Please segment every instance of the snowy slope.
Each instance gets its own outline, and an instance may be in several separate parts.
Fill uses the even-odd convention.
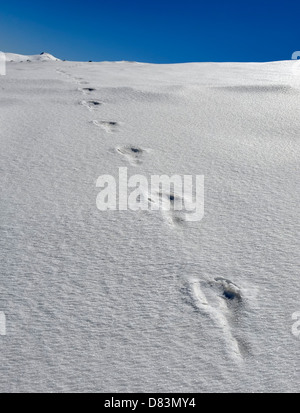
[[[299,310],[299,116],[300,92],[298,62],[251,63],[155,65],[127,62],[103,63],[47,62],[7,64],[7,76],[0,77],[1,167],[0,227],[1,235],[0,309],[7,316],[7,336],[0,336],[0,391],[142,392],[299,391],[300,367],[300,342],[292,333],[292,314]],[[128,166],[129,174],[180,174],[205,175],[205,217],[199,222],[178,221],[160,211],[119,211],[101,212],[96,208],[98,175],[109,174],[117,177],[119,167]],[[129,144],[144,150],[138,163],[124,150]]]

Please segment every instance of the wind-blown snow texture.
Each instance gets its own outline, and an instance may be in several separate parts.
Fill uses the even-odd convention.
[[[292,335],[292,313],[299,310],[299,189],[300,71],[299,62],[280,62],[261,64],[199,64],[155,65],[125,62],[82,63],[53,61],[29,62],[14,57],[15,62],[7,63],[7,76],[0,77],[1,195],[1,239],[0,308],[7,316],[7,336],[0,336],[0,391],[5,392],[102,392],[106,391],[135,392],[299,391],[300,367],[300,340]],[[129,167],[129,174],[180,174],[205,175],[205,216],[201,222],[191,223],[159,212],[100,212],[96,207],[96,179],[102,174],[118,175],[118,167]],[[127,148],[131,145],[142,150],[131,155]]]

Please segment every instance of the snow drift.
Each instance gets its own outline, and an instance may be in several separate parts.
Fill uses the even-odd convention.
[[[42,53],[39,55],[25,55],[9,53],[5,53],[7,62],[15,62],[17,63],[29,61],[32,62],[36,62],[55,61],[59,61],[61,60],[56,58],[50,54],[46,53]]]

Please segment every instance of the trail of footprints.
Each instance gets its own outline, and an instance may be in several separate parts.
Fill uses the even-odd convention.
[[[186,202],[183,198],[178,197],[174,194],[162,193],[160,192],[156,194],[151,194],[151,197],[145,194],[149,203],[150,209],[161,210],[166,221],[172,226],[185,224],[187,211],[181,210],[176,210],[175,204],[180,201],[183,208]],[[123,157],[132,165],[137,166],[142,164],[144,156],[148,151],[135,145],[127,145],[125,146],[117,146],[115,149],[116,153]],[[91,123],[108,133],[113,133],[118,131],[120,124],[115,121],[93,120]],[[89,100],[85,99],[79,103],[90,111],[93,111],[103,104],[101,101],[94,99]],[[92,87],[80,87],[79,90],[84,95],[91,95],[97,90]],[[80,84],[86,84],[81,77],[74,79]]]
[[[151,210],[160,210],[166,222],[171,226],[180,226],[186,224],[188,211],[184,210],[184,205],[186,205],[186,200],[180,196],[173,193],[172,194],[159,192],[150,195],[146,194],[145,195]],[[78,90],[85,98],[78,103],[91,112],[97,111],[104,103],[94,97],[94,92],[98,91],[81,77],[72,77],[72,75],[61,69],[57,69],[57,72],[65,76],[75,82],[78,86]],[[124,146],[118,146],[115,148],[115,152],[126,160],[130,165],[137,166],[141,165],[146,154],[147,150],[134,145],[128,145]],[[91,123],[109,134],[117,132],[120,126],[118,122],[110,120],[93,120]],[[176,207],[177,203],[181,203],[183,209],[179,211]]]
[[[246,306],[246,301],[241,289],[229,280],[221,277],[217,277],[211,281],[206,281],[195,278],[186,278],[187,287],[183,289],[191,304],[194,308],[204,316],[209,317],[212,321],[217,329],[221,330],[223,334],[225,348],[227,353],[231,355],[237,362],[241,361],[248,352],[247,345],[237,337],[233,333]],[[189,212],[184,209],[187,201],[182,197],[174,193],[164,193],[160,191],[158,192],[149,194],[145,192],[144,196],[151,210],[160,210],[167,223],[171,226],[175,227],[185,225],[187,218]],[[132,165],[137,166],[141,165],[146,154],[147,150],[135,145],[127,145],[125,146],[117,146],[114,152],[123,157],[126,161]],[[92,112],[96,110],[103,104],[100,100],[91,98],[96,89],[92,87],[81,77],[76,77],[72,79],[79,85],[78,90],[86,97],[79,103]],[[91,123],[108,133],[113,133],[118,131],[120,124],[115,121],[93,120]],[[56,71],[70,78],[73,77],[69,74],[59,69]],[[182,205],[183,209],[179,210],[175,207],[178,203]]]

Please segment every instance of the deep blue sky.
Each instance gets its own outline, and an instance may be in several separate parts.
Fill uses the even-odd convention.
[[[256,61],[289,60],[293,52],[300,49],[300,1],[254,0],[250,1],[240,0],[124,0],[51,0],[22,0],[2,0],[0,6],[0,51],[28,54],[37,54],[43,51],[49,52],[62,59],[73,60],[130,60],[159,63],[167,63],[201,61]]]

